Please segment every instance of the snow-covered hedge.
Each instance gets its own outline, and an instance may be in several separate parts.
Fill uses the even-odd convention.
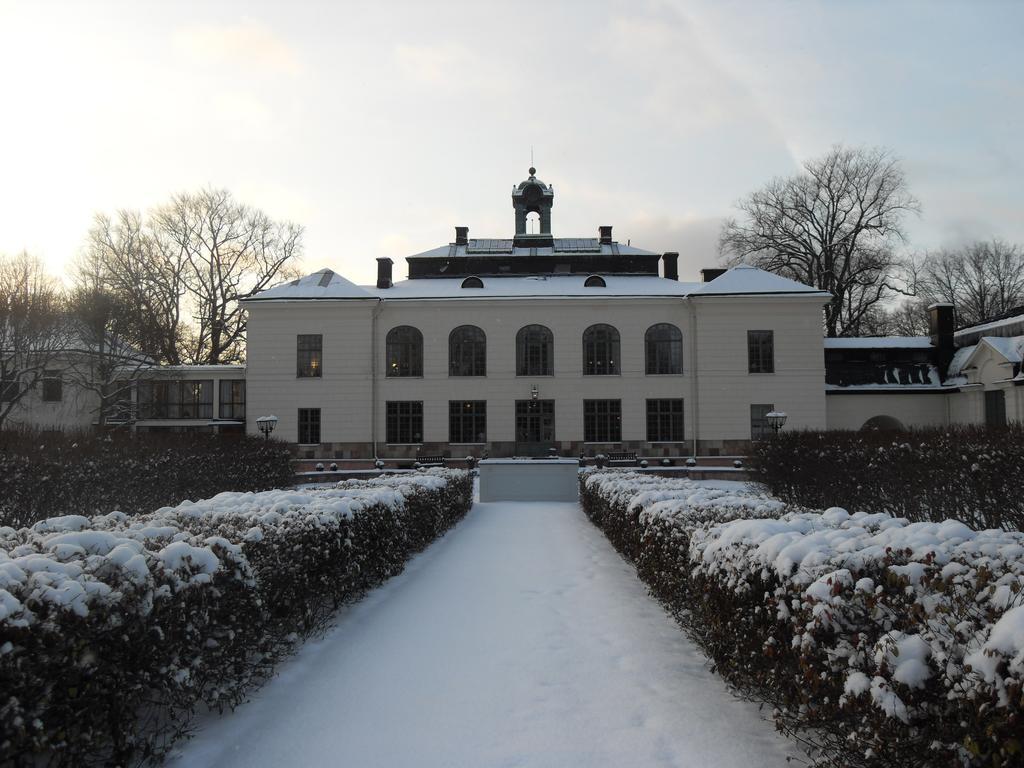
[[[145,512],[189,498],[209,497],[223,491],[257,491],[292,484],[291,453],[285,443],[253,437],[179,433],[52,433],[0,430],[0,525],[23,527],[49,517],[67,514],[103,514],[117,509],[128,514]]]
[[[903,433],[871,431],[783,431],[774,439],[755,443],[748,467],[775,497],[821,510],[837,504],[854,511],[886,512],[915,521],[956,519],[975,528],[1024,529],[1024,439],[1024,427],[1017,424],[999,428],[969,426],[921,429]]]
[[[914,523],[882,514],[851,514],[837,507],[821,512],[800,511],[761,496],[703,490],[684,480],[654,481],[632,473],[595,473],[583,478],[583,504],[589,515],[637,565],[640,574],[703,646],[720,672],[739,688],[772,704],[780,727],[797,732],[830,765],[1024,765],[1021,731],[1024,684],[1024,534],[996,530],[976,531],[956,521]]]
[[[0,528],[0,765],[41,761],[54,765],[126,764],[158,759],[187,728],[197,706],[234,707],[302,637],[324,629],[335,609],[403,568],[405,561],[458,521],[470,507],[472,480],[466,472],[436,470],[344,483],[322,490],[227,493],[133,517],[117,512],[92,518],[73,515],[47,519],[25,529]]]

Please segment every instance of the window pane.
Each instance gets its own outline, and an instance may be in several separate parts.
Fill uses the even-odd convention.
[[[422,443],[423,405],[421,401],[387,401],[386,406],[386,443]]]
[[[416,328],[409,326],[399,326],[390,330],[386,339],[386,377],[417,377],[423,375],[423,340],[421,332]]]
[[[553,335],[549,329],[540,325],[530,325],[520,329],[517,335],[517,375],[521,376],[538,375],[553,375]]]
[[[620,346],[620,339],[618,331],[612,325],[600,324],[589,327],[583,334],[583,371],[585,375],[614,375],[620,372],[619,360]]]
[[[449,443],[486,443],[486,401],[449,401]]]
[[[684,401],[680,399],[648,399],[647,404],[647,439],[651,442],[682,442],[684,438]]]
[[[772,432],[767,419],[767,414],[775,409],[773,404],[751,404],[750,408],[751,420],[751,440],[758,440],[765,439],[771,436]]]
[[[297,336],[297,377],[322,377],[322,342],[323,338],[321,334],[306,334]]]
[[[584,400],[584,442],[621,442],[621,400]]]
[[[298,409],[298,442],[301,444],[316,444],[320,443],[321,428],[321,411],[318,407],[317,409]]]
[[[245,380],[220,380],[219,413],[221,419],[244,420],[245,416]]]
[[[454,376],[486,376],[486,338],[484,332],[476,326],[460,326],[452,331],[449,338],[449,375]]]
[[[774,356],[773,331],[767,330],[758,330],[756,331],[748,331],[748,372],[753,373],[774,373]]]
[[[645,334],[645,369],[647,374],[683,374],[682,353],[682,334],[678,327],[671,324],[664,323],[651,326]]]
[[[516,405],[516,439],[518,443],[544,443],[554,441],[555,437],[555,409],[553,400],[517,400]]]

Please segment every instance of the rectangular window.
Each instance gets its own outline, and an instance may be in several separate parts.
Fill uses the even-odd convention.
[[[302,408],[298,410],[298,443],[308,445],[319,444],[321,440],[321,409],[317,408]]]
[[[229,420],[245,420],[245,380],[221,380],[219,384],[220,391],[219,396],[219,418]]]
[[[774,373],[774,349],[773,330],[749,330],[748,335],[748,369],[750,373]]]
[[[394,444],[413,444],[422,443],[423,421],[423,401],[387,401],[386,406],[386,442]]]
[[[1001,390],[992,390],[984,392],[985,402],[985,420],[986,426],[993,427],[997,427],[1006,426],[1006,416],[1005,393]]]
[[[52,370],[46,370],[42,379],[42,400],[45,402],[60,402],[63,396],[62,383],[60,376],[60,371]]]
[[[179,381],[181,395],[180,400],[180,419],[213,419],[213,380],[201,380],[199,381]]]
[[[648,399],[646,403],[647,415],[647,441],[652,442],[682,442],[684,438],[684,399]]]
[[[751,440],[756,441],[766,439],[772,436],[773,432],[767,420],[767,414],[774,410],[774,404],[751,404],[750,409],[751,433]]]
[[[199,380],[197,381],[139,381],[138,388],[139,419],[213,419],[213,380]]]
[[[310,377],[322,377],[322,352],[323,336],[319,334],[299,334],[297,338],[297,377],[301,378]]]
[[[19,393],[19,382],[13,373],[8,376],[0,379],[0,403],[7,402],[13,402]]]
[[[449,401],[449,443],[486,443],[486,401]]]
[[[584,441],[605,443],[614,442],[621,442],[621,400],[584,400]]]

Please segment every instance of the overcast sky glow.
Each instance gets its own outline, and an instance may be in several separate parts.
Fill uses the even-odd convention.
[[[900,157],[924,213],[910,225],[913,246],[924,248],[995,236],[1024,244],[1024,165],[1020,154],[1024,111],[1024,2],[963,2],[503,2],[67,2],[0,0],[0,253],[35,252],[58,274],[76,256],[95,211],[152,207],[176,192],[210,185],[228,187],[242,200],[306,226],[304,266],[310,271],[327,266],[358,282],[372,282],[375,256],[401,257],[451,241],[455,225],[469,225],[471,236],[507,237],[512,233],[511,187],[526,176],[532,145],[539,177],[554,186],[553,232],[558,236],[595,236],[598,224],[614,224],[617,239],[656,251],[679,250],[683,280],[715,262],[719,223],[737,199],[837,142],[888,146]]]

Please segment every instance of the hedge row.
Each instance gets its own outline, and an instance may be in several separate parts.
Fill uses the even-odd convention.
[[[966,427],[915,430],[903,433],[871,431],[805,431],[781,432],[774,439],[755,443],[749,467],[757,478],[777,497],[793,503],[821,509],[839,504],[850,509],[885,512],[914,521],[956,519],[976,529],[995,528],[1022,530],[1024,522],[1024,426],[1016,425],[1002,428]]]
[[[116,509],[129,514],[143,513],[190,498],[209,497],[223,491],[258,491],[292,484],[291,456],[285,443],[260,438],[206,434],[110,433],[45,433],[26,431],[1,431],[0,436],[0,525],[24,527],[46,518],[68,514],[102,514]]]
[[[1024,534],[992,530],[977,532],[958,522],[915,523],[881,514],[850,514],[838,508],[812,513],[761,496],[701,490],[688,480],[669,480],[631,473],[599,472],[583,477],[581,488],[583,508],[617,548],[634,562],[641,577],[703,648],[721,674],[741,692],[772,705],[777,727],[800,738],[818,764],[840,766],[1024,765],[1021,724],[1024,713]]]
[[[187,733],[196,708],[233,708],[300,639],[327,628],[335,609],[403,569],[405,561],[457,522],[471,506],[472,482],[467,472],[438,470],[345,483],[326,490],[229,493],[131,518],[119,512],[95,517],[72,516],[50,519],[20,530],[0,527],[0,764],[77,766],[138,764],[160,760],[174,741]]]

